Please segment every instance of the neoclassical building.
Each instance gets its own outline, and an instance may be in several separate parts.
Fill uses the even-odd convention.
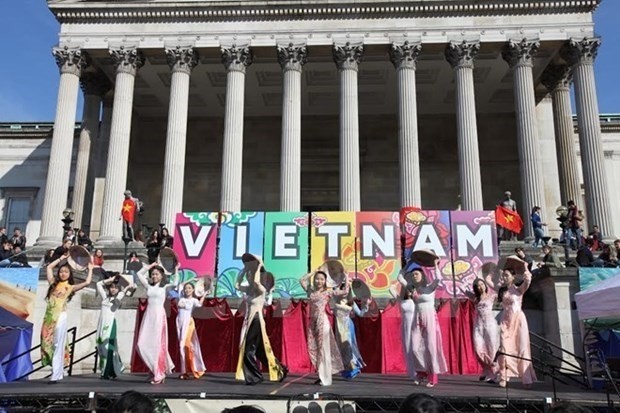
[[[171,225],[177,212],[195,210],[392,210],[412,205],[428,209],[493,209],[505,190],[511,190],[524,217],[535,204],[542,207],[547,221],[554,221],[556,207],[573,198],[584,209],[590,225],[597,223],[606,236],[620,235],[620,222],[614,223],[613,210],[620,200],[610,190],[614,176],[619,176],[617,134],[607,153],[603,147],[593,66],[601,40],[594,35],[592,14],[600,1],[495,0],[331,1],[229,1],[175,0],[125,1],[49,0],[49,8],[61,24],[58,47],[52,49],[60,70],[58,101],[41,215],[39,245],[57,244],[63,232],[58,222],[67,205],[76,210],[75,226],[88,227],[100,245],[117,244],[121,235],[120,210],[124,189],[130,189],[147,205],[143,221]],[[75,116],[80,85],[85,96],[78,148],[73,152]],[[74,180],[68,167],[76,152]],[[574,85],[575,107],[571,107],[569,90]],[[577,146],[572,113],[576,113]]]

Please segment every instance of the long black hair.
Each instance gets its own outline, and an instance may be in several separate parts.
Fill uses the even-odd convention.
[[[74,285],[75,283],[73,275],[73,271],[67,262],[66,262],[59,266],[55,275],[54,276],[54,281],[50,285],[47,292],[46,297],[46,301],[50,298],[52,293],[61,281],[59,275],[60,269],[64,267],[68,268],[70,274],[68,280],[69,285]],[[75,293],[73,290],[68,297],[67,302],[71,300]]]
[[[484,279],[480,278],[476,278],[473,282],[472,288],[476,298],[476,302],[480,302],[483,293],[487,293],[489,288],[487,283]],[[483,283],[484,287],[484,291],[481,291],[478,285],[480,281]]]
[[[153,270],[157,270],[162,274],[162,278],[159,284],[160,287],[164,287],[167,283],[167,276],[163,267],[156,265],[149,270],[149,278],[151,278]],[[150,283],[154,286],[156,284]]]

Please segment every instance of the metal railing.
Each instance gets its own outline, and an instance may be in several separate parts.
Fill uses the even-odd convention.
[[[532,358],[535,367],[553,379],[567,385],[571,382],[587,388],[589,387],[588,383],[587,374],[584,368],[585,364],[585,359],[565,349],[558,345],[535,333],[529,332],[532,339],[530,344],[532,348],[538,350],[539,357],[535,357],[532,351]],[[567,360],[565,356],[569,356],[579,364]]]
[[[95,360],[94,359],[93,373],[96,373],[97,365],[97,355],[98,357],[97,349],[83,356],[77,360],[74,360],[75,354],[75,345],[98,332],[95,330],[81,337],[76,339],[77,331],[77,327],[72,327],[67,330],[67,333],[71,335],[71,339],[69,343],[69,355],[70,357],[69,364],[63,368],[68,369],[68,376],[72,375],[74,365],[90,357],[94,356]],[[29,355],[34,351],[38,350],[41,346],[41,343],[1,363],[0,366],[3,366],[20,358],[21,357]],[[29,372],[17,378],[15,381],[19,381],[44,368],[46,366],[40,365]],[[42,357],[37,360],[32,362],[33,366],[42,362]],[[44,377],[45,378],[50,378],[51,373]]]

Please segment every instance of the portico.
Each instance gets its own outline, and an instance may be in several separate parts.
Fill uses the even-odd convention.
[[[392,209],[410,205],[440,209],[492,209],[505,189],[512,190],[525,221],[534,205],[541,206],[549,222],[560,201],[560,182],[564,198],[573,179],[575,154],[565,149],[559,151],[560,180],[546,183],[542,167],[543,157],[557,157],[539,152],[536,104],[549,92],[542,76],[554,64],[577,68],[579,122],[584,124],[581,153],[585,184],[586,212],[605,234],[614,233],[606,181],[595,178],[602,154],[599,131],[590,123],[598,114],[591,62],[596,53],[591,14],[596,1],[487,3],[464,1],[353,5],[264,5],[249,7],[207,2],[176,2],[174,8],[166,2],[91,2],[74,0],[48,3],[62,25],[59,45],[89,58],[85,65],[114,84],[112,116],[103,117],[98,134],[91,135],[95,141],[109,135],[102,207],[83,212],[102,244],[119,242],[122,227],[118,218],[123,191],[129,187],[147,206],[145,221],[172,224],[175,212],[194,210],[298,210],[305,207],[350,210]],[[57,243],[61,235],[50,221],[58,218],[50,211],[63,208],[62,188],[69,187],[69,177],[57,173],[63,163],[51,162],[39,243]],[[77,87],[61,82],[57,123],[75,111]],[[559,147],[566,120],[555,109],[556,140]],[[69,132],[57,130],[51,153],[62,152],[60,135]],[[546,189],[556,190],[557,205],[546,205]]]

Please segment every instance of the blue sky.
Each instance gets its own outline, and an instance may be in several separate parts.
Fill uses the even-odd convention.
[[[49,122],[54,121],[59,74],[50,50],[56,44],[59,25],[49,11],[45,0],[0,0],[0,35],[3,40],[3,62],[0,66],[0,122],[17,122],[24,121]],[[620,91],[618,87],[618,68],[620,61],[620,32],[618,21],[620,14],[620,0],[604,0],[595,14],[596,32],[604,39],[595,66],[600,113],[620,113]],[[81,95],[78,107],[78,120],[81,116]]]

